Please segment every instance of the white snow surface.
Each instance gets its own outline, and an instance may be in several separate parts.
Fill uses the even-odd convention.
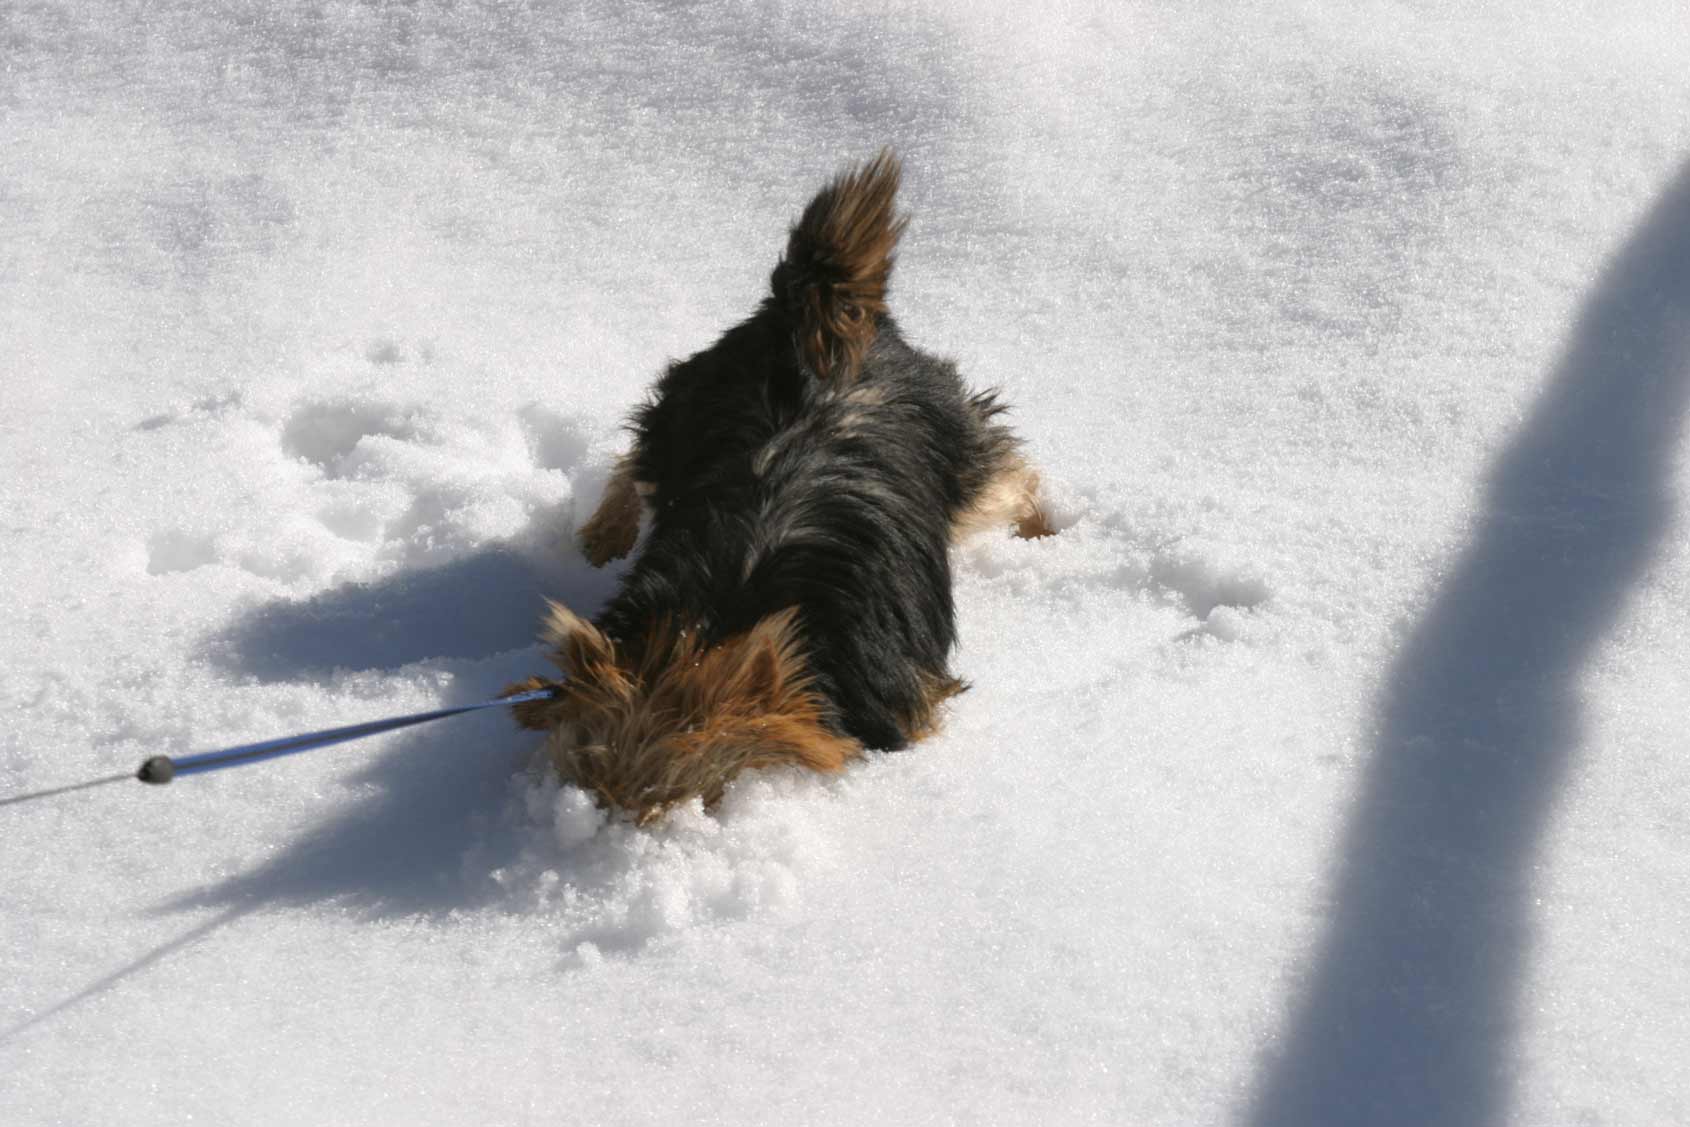
[[[623,418],[665,362],[705,346],[757,302],[795,212],[831,172],[890,143],[904,156],[909,213],[893,299],[908,336],[1004,394],[1048,482],[1061,534],[1035,543],[993,537],[957,551],[960,696],[937,738],[826,779],[769,773],[647,831],[607,818],[532,762],[536,740],[495,712],[155,789],[127,783],[0,808],[0,1123],[932,1123],[1604,1125],[1690,1123],[1690,802],[1686,395],[1690,390],[1690,29],[1682,3],[844,4],[36,3],[0,13],[0,797],[133,769],[141,760],[483,698],[544,665],[534,635],[543,594],[592,612],[615,585],[569,546],[624,442]]]

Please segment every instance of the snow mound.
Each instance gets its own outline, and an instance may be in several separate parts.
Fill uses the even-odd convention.
[[[634,951],[688,929],[757,916],[789,917],[801,907],[806,876],[833,866],[837,853],[817,817],[815,803],[829,792],[825,783],[790,772],[752,772],[733,782],[716,809],[706,812],[697,800],[672,810],[657,824],[640,828],[619,814],[608,814],[580,789],[559,783],[550,769],[537,769],[516,778],[507,815],[526,837],[517,859],[483,874],[502,890],[507,909],[535,913],[548,919],[561,944],[586,963],[610,954]]]

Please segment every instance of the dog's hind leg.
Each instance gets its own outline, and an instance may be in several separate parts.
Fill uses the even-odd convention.
[[[948,671],[942,669],[937,672],[924,672],[921,676],[921,696],[918,706],[900,722],[900,726],[907,741],[912,744],[925,740],[940,730],[940,706],[948,699],[968,690],[968,684],[950,675]]]
[[[598,508],[579,529],[578,536],[583,553],[593,566],[601,567],[613,559],[624,557],[632,550],[638,538],[642,501],[640,488],[634,477],[633,458],[629,454],[618,461]]]
[[[1020,453],[1010,450],[1003,455],[974,500],[956,516],[952,524],[951,543],[957,544],[977,534],[1012,526],[1021,539],[1034,539],[1056,534],[1039,499],[1039,474]]]

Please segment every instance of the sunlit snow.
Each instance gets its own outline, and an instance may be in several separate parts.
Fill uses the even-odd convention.
[[[481,699],[543,666],[534,636],[544,595],[591,612],[615,585],[569,546],[625,441],[621,422],[665,361],[705,345],[758,301],[793,216],[829,173],[890,143],[905,159],[906,233],[892,299],[909,337],[1002,392],[1050,486],[1058,537],[977,541],[958,550],[959,673],[971,682],[936,739],[829,779],[762,774],[647,831],[606,816],[530,762],[535,742],[496,712],[156,789],[124,784],[0,809],[0,1123],[1090,1123],[1135,1125],[1608,1125],[1690,1123],[1690,794],[1686,398],[1690,391],[1690,27],[1682,3],[856,4],[43,3],[0,5],[0,797],[127,770],[144,759]]]

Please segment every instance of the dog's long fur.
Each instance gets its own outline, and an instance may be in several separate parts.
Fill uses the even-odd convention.
[[[906,221],[894,212],[899,163],[884,154],[835,178],[803,211],[757,312],[704,351],[670,367],[632,419],[633,449],[618,465],[598,511],[580,529],[583,551],[595,566],[633,550],[643,509],[651,515],[649,536],[616,595],[592,624],[554,603],[544,634],[565,677],[554,700],[518,705],[519,722],[549,732],[549,751],[563,777],[643,820],[697,794],[712,803],[739,770],[782,763],[834,772],[866,748],[899,749],[934,729],[938,704],[963,688],[947,667],[955,633],[948,548],[954,539],[981,528],[1014,526],[1025,537],[1049,531],[1037,501],[1037,483],[993,393],[970,394],[953,366],[906,343],[885,305],[894,251]],[[534,678],[511,691],[553,683]]]

